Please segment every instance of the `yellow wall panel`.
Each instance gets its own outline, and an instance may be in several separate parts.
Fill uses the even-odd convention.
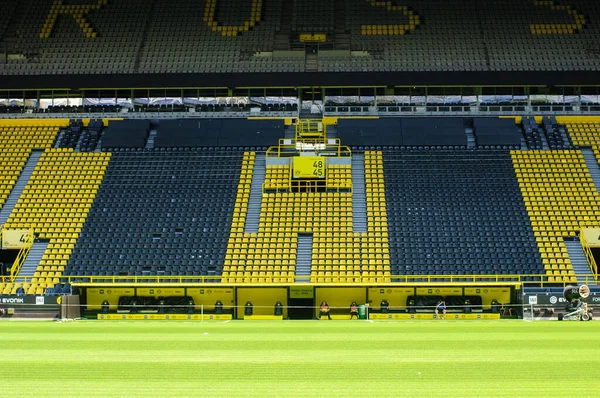
[[[406,288],[388,287],[375,287],[367,289],[371,308],[379,309],[381,301],[386,300],[391,308],[398,307],[403,307],[406,305],[407,297],[415,294],[415,288],[411,287]]]
[[[316,298],[315,302],[316,308],[314,313],[319,314],[319,307],[322,301],[326,301],[330,307],[333,313],[340,311],[341,312],[345,311],[349,314],[351,302],[355,301],[359,304],[364,304],[366,301],[366,291],[365,287],[316,287]]]
[[[276,288],[260,287],[262,288],[238,288],[237,293],[238,319],[243,319],[244,311],[244,307],[247,301],[250,301],[253,305],[253,315],[274,315],[274,307],[276,302],[279,301],[284,305],[283,314],[284,318],[287,317],[287,309],[285,308],[287,301],[287,288],[280,287]]]
[[[233,288],[207,287],[209,288],[187,288],[187,295],[193,298],[197,310],[199,310],[201,305],[204,305],[204,309],[208,311],[213,311],[216,302],[220,300],[223,304],[224,311],[233,308],[234,304],[234,297]]]
[[[87,294],[87,299],[88,309],[93,310],[101,310],[101,303],[105,300],[109,301],[111,311],[116,311],[118,307],[118,303],[119,297],[124,296],[134,296],[135,292],[134,288],[91,288],[86,290]]]

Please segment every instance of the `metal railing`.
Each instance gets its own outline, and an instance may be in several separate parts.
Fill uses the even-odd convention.
[[[75,285],[114,284],[136,285],[147,284],[191,284],[195,285],[210,284],[216,284],[236,286],[249,285],[293,285],[304,284],[309,285],[346,286],[350,285],[391,286],[416,285],[458,285],[473,284],[516,285],[527,284],[541,286],[565,286],[572,283],[564,280],[557,281],[551,276],[544,274],[529,274],[525,275],[503,274],[495,274],[491,275],[401,275],[371,276],[365,275],[352,277],[352,281],[340,276],[331,276],[328,280],[320,276],[311,276],[310,281],[306,282],[306,276],[278,277],[279,281],[274,277],[264,277],[258,278],[246,276],[237,277],[233,276],[199,276],[163,276],[159,275],[136,276],[132,275],[120,276],[64,276],[60,277],[62,281]],[[584,283],[590,285],[595,283],[595,275],[577,275],[581,278],[585,278]],[[11,277],[1,277],[2,281],[6,283],[15,282]],[[24,284],[31,283],[33,277],[22,277]],[[297,278],[300,282],[295,282]]]
[[[296,127],[296,141],[299,141],[315,143],[326,143],[326,126],[321,120],[313,119],[302,119],[297,122]]]
[[[302,148],[301,145],[306,145],[302,142],[296,141],[292,139],[279,139],[278,145],[276,146],[269,147],[266,152],[266,157],[291,157],[299,155],[300,152],[307,151],[309,148]],[[341,157],[351,157],[352,153],[349,147],[341,145],[341,142],[339,138],[329,139],[327,143],[315,144],[311,151],[314,151],[318,155],[323,155]],[[332,139],[333,143],[328,142]]]
[[[579,235],[580,241],[586,257],[588,263],[592,272],[594,278],[594,282],[597,282],[598,278],[598,267],[592,252],[591,248],[590,248],[584,233],[583,234],[583,230]]]
[[[489,105],[467,104],[403,104],[351,105],[337,104],[324,106],[324,116],[391,116],[404,115],[408,116],[415,115],[448,115],[459,116],[478,115],[497,116],[512,115],[517,116],[564,115],[600,115],[600,105],[533,105],[521,104],[507,105],[493,104]]]
[[[32,229],[30,229],[24,240],[23,245],[20,250],[14,262],[10,272],[10,281],[14,282],[21,269],[21,268],[27,257],[30,251],[33,244],[35,238],[34,233]]]

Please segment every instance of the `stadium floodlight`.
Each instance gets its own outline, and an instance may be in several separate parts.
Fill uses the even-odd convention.
[[[567,320],[576,320],[587,321],[592,319],[587,302],[583,301],[585,299],[590,296],[590,288],[586,285],[577,286],[567,285],[564,290],[563,295],[567,303],[565,307],[567,314],[558,313],[558,321]]]

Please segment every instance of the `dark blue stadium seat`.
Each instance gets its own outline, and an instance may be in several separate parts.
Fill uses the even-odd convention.
[[[420,275],[477,274],[538,274],[544,271],[530,223],[523,203],[509,152],[505,151],[475,151],[454,150],[450,151],[410,151],[384,153],[384,169],[392,274]]]
[[[81,235],[66,267],[65,274],[90,275],[121,275],[137,276],[156,275],[161,272],[167,275],[220,275],[230,230],[242,159],[242,152],[216,149],[211,152],[193,149],[179,152],[150,151],[123,153],[114,153]]]

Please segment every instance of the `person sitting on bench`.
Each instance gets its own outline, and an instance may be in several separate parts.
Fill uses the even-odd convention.
[[[352,319],[354,315],[355,317],[356,315],[356,319],[359,319],[359,314],[358,309],[359,311],[358,305],[354,300],[351,304],[350,309],[350,319]]]
[[[384,299],[384,300],[381,301],[380,306],[381,313],[388,313],[389,311],[389,305],[388,301]]]
[[[435,309],[435,312],[436,318],[440,319],[439,318],[439,314],[441,311],[442,315],[441,319],[445,319],[446,309],[446,305],[445,301],[439,301]]]
[[[328,319],[331,320],[330,311],[329,305],[328,305],[326,301],[323,301],[320,306],[320,315],[319,319],[320,319],[325,315],[327,315]]]

